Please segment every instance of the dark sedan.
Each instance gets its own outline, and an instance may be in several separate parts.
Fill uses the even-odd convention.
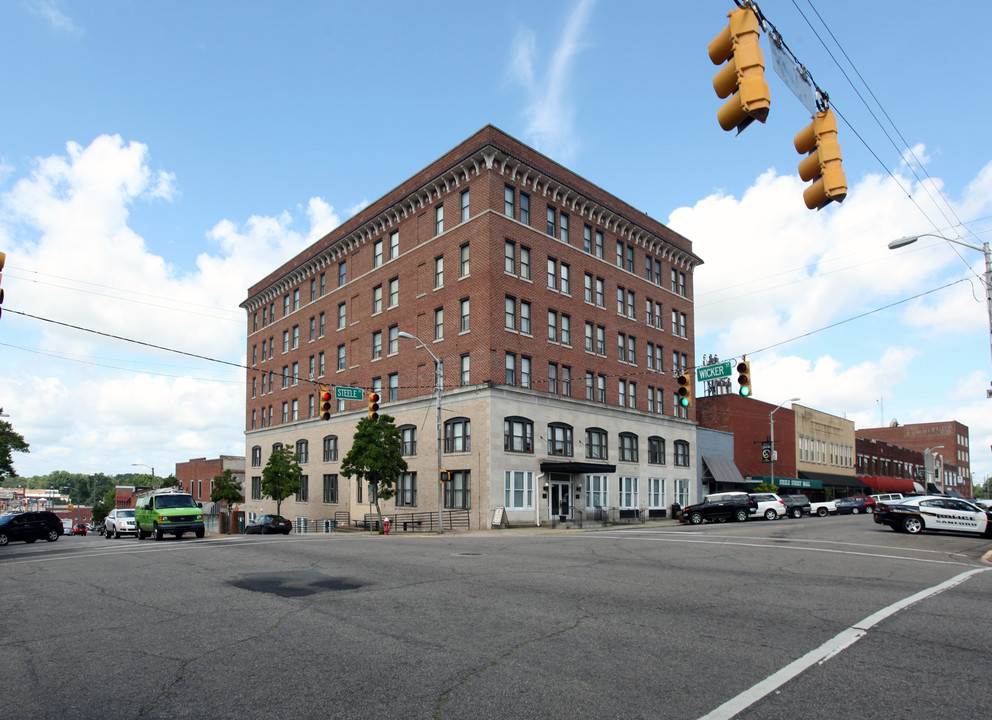
[[[245,530],[245,534],[260,534],[281,533],[287,535],[292,531],[292,522],[281,515],[261,515],[246,525]]]
[[[841,498],[836,501],[836,514],[869,514],[873,512],[874,508],[874,501],[870,498],[863,496],[855,496],[851,497]]]

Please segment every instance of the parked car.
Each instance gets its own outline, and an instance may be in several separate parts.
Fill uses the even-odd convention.
[[[39,539],[44,539],[50,542],[56,541],[63,533],[63,527],[61,519],[54,513],[49,511],[31,511],[11,514],[0,516],[0,546],[6,545],[12,541],[21,541],[32,543]]]
[[[107,538],[119,538],[125,535],[137,535],[137,530],[134,518],[134,510],[125,508],[114,508],[107,516],[104,522],[105,534]]]
[[[873,512],[874,506],[874,502],[870,497],[864,496],[853,496],[849,497],[841,498],[836,501],[836,514],[857,514],[864,513],[869,514]]]
[[[882,494],[874,494],[870,496],[875,503],[876,508],[879,503],[889,503],[898,501],[903,499],[905,496],[901,493],[884,493]]]
[[[992,509],[992,500],[988,499],[975,499],[970,502],[984,509]]]
[[[810,513],[822,517],[823,517],[829,514],[836,514],[836,500],[824,501],[811,503]]]
[[[80,535],[85,536],[87,533],[87,527],[86,523],[79,522],[74,525],[73,526],[71,535]]]
[[[261,534],[280,533],[288,535],[292,529],[292,525],[291,521],[281,515],[269,514],[259,516],[245,525],[245,534]]]
[[[751,493],[750,497],[755,501],[756,505],[751,511],[752,515],[763,517],[768,520],[773,520],[786,516],[786,505],[778,494],[772,493]]]
[[[202,507],[190,494],[177,491],[173,488],[164,488],[156,491],[139,499],[135,508],[135,525],[138,539],[144,539],[151,535],[158,541],[166,534],[173,534],[177,539],[181,539],[184,533],[193,532],[197,538],[203,538],[205,534]]]
[[[787,516],[794,518],[799,518],[806,514],[811,514],[811,504],[809,498],[803,494],[788,494],[779,496],[786,506]]]
[[[992,537],[992,510],[982,508],[963,499],[941,496],[918,496],[904,499],[895,503],[882,504],[874,516],[875,523],[887,525],[897,532],[905,532],[911,534],[918,534],[924,531],[947,531],[979,533],[987,537]]]

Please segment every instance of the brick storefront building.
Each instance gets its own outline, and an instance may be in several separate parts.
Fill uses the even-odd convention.
[[[417,336],[443,364],[443,463],[453,480],[445,486],[444,507],[467,514],[471,527],[489,527],[494,508],[505,508],[510,523],[537,524],[551,517],[586,518],[601,507],[649,510],[689,501],[696,463],[692,412],[675,406],[676,369],[693,367],[693,270],[700,262],[687,239],[492,126],[487,126],[253,286],[242,306],[247,311],[249,372],[246,402],[247,507],[249,514],[274,510],[274,503],[260,496],[261,471],[274,445],[296,447],[307,482],[299,495],[283,502],[283,514],[296,518],[297,528],[348,512],[354,518],[369,510],[367,492],[339,477],[340,462],[349,450],[356,423],[366,414],[365,402],[339,400],[330,421],[321,421],[315,408],[321,384],[381,391],[383,412],[396,418],[410,472],[399,479],[397,498],[385,505],[387,512],[437,511],[437,438],[432,407],[435,369],[431,355],[399,332]]]
[[[965,497],[973,497],[970,464],[970,450],[969,427],[957,421],[944,421],[901,425],[896,423],[886,427],[864,428],[855,431],[859,438],[874,439],[926,454],[929,449],[931,455],[931,490],[942,492],[955,492]]]

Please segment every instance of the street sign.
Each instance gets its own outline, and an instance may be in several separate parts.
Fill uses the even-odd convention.
[[[339,400],[363,400],[364,392],[361,388],[355,388],[349,387],[335,386],[335,398]]]
[[[730,360],[725,362],[713,365],[697,368],[697,381],[702,382],[731,376],[732,372],[732,364]]]

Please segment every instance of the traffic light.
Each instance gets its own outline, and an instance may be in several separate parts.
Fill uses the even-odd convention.
[[[329,386],[323,385],[320,388],[319,398],[320,397],[319,415],[321,420],[330,420],[331,416],[331,394],[329,390]]]
[[[449,471],[441,470],[440,473],[440,482],[443,483],[449,482],[450,478]]]
[[[750,7],[745,7],[729,11],[729,24],[709,43],[708,50],[711,61],[717,65],[727,62],[713,77],[713,86],[719,99],[730,97],[718,111],[718,120],[722,128],[727,131],[737,128],[739,133],[755,120],[764,123],[768,115],[770,104],[769,86],[764,77],[764,58],[759,42],[760,28],[758,17]]]
[[[368,399],[368,418],[374,421],[378,420],[379,416],[378,414],[380,395],[375,392],[370,392]]]
[[[804,182],[814,181],[803,193],[805,204],[810,209],[820,209],[833,201],[842,202],[846,196],[847,190],[846,178],[842,168],[842,158],[840,146],[837,140],[837,126],[836,119],[830,108],[817,113],[810,124],[794,137],[794,147],[799,154],[808,153],[807,157],[799,163],[799,175]]]
[[[739,389],[739,393],[741,396],[748,397],[752,395],[751,376],[748,361],[741,361],[737,366]]]
[[[2,271],[4,266],[5,260],[5,253],[0,250],[0,282],[2,282]],[[3,300],[3,290],[0,286],[0,306],[2,306]],[[0,315],[2,315],[2,307],[0,307]]]
[[[692,396],[691,373],[685,372],[678,376],[678,387],[677,394],[678,402],[681,407],[690,407],[692,400]]]

